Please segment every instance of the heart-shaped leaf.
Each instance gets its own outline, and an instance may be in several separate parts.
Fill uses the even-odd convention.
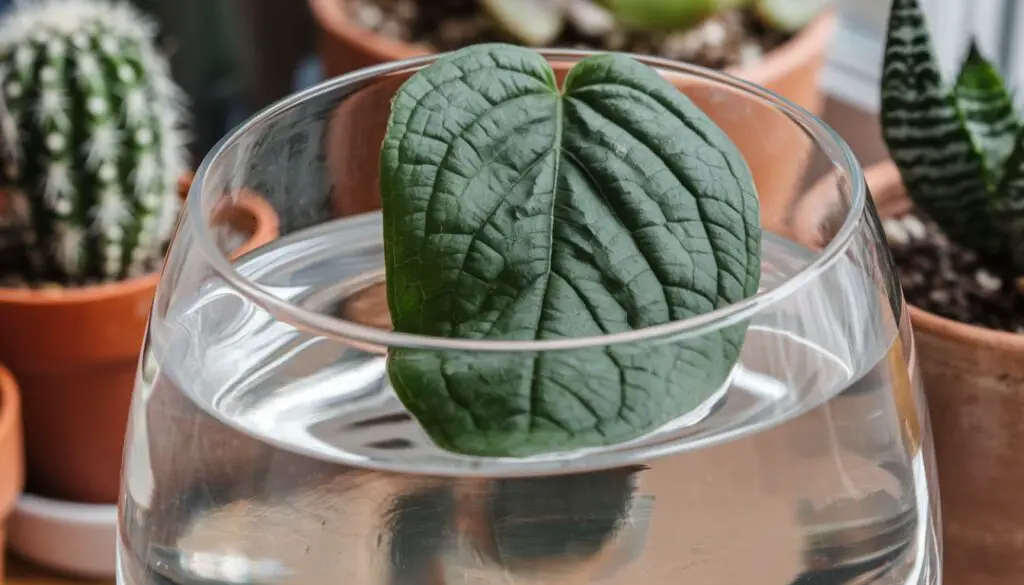
[[[477,340],[551,340],[619,333],[700,315],[747,298],[757,290],[760,273],[760,233],[757,198],[750,172],[734,144],[699,108],[652,69],[623,55],[602,54],[578,62],[559,91],[552,67],[535,51],[507,45],[477,45],[442,57],[410,78],[396,95],[382,152],[381,180],[388,301],[396,331]],[[699,407],[725,382],[738,357],[747,324],[739,323],[690,340],[656,344],[623,344],[567,351],[499,353],[392,348],[387,368],[398,396],[439,446],[482,456],[515,456],[616,443],[642,435]]]

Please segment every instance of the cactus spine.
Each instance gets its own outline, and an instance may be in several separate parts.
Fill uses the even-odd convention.
[[[176,183],[187,165],[182,133],[183,103],[180,91],[169,78],[168,64],[153,46],[154,27],[129,5],[98,0],[47,0],[19,3],[0,23],[0,177],[12,203],[9,207],[23,224],[31,279],[75,285],[114,281],[153,271],[173,230],[179,205]]]

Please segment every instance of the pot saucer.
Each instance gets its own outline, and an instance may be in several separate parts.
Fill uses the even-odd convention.
[[[55,500],[24,493],[18,501],[8,523],[8,546],[21,557],[44,568],[83,577],[109,580],[115,577],[117,506],[113,504],[88,504]]]

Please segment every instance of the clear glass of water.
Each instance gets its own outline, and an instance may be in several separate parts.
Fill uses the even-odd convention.
[[[320,585],[727,585],[940,584],[939,518],[931,439],[905,306],[859,166],[846,145],[823,124],[791,103],[721,73],[645,58],[707,111],[750,156],[762,200],[764,241],[762,290],[748,301],[690,320],[604,337],[548,341],[483,341],[416,337],[391,331],[383,289],[383,249],[377,180],[378,155],[392,96],[408,75],[432,61],[426,58],[376,67],[333,80],[270,107],[224,139],[199,168],[163,272],[142,357],[126,445],[119,533],[119,582],[123,585],[261,584]],[[384,367],[389,348],[415,347],[455,352],[533,355],[686,344],[743,321],[749,325],[739,362],[711,398],[669,425],[627,444],[516,459],[461,457],[433,445],[392,392]],[[262,193],[281,215],[282,237],[270,244],[233,259],[213,217],[220,203],[244,187]],[[833,169],[823,185],[808,195],[797,179],[815,158]],[[550,50],[548,57],[561,72],[585,53]],[[798,137],[803,150],[773,147],[784,133]]]

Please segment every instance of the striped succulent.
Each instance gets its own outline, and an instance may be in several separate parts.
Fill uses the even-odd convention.
[[[1012,266],[1018,275],[1024,272],[1024,127],[1014,108],[1010,94],[997,70],[972,43],[955,82],[946,85],[941,77],[923,12],[917,0],[892,0],[881,84],[881,117],[884,139],[914,204],[937,222],[950,239],[992,260],[997,265]]]
[[[154,27],[130,5],[99,0],[37,0],[17,4],[0,21],[0,174],[8,211],[21,226],[26,257],[24,278],[73,286],[126,279],[155,269],[175,223],[179,204],[176,182],[185,168],[186,159],[180,127],[184,114],[179,90],[169,78],[168,65],[153,45]]]

